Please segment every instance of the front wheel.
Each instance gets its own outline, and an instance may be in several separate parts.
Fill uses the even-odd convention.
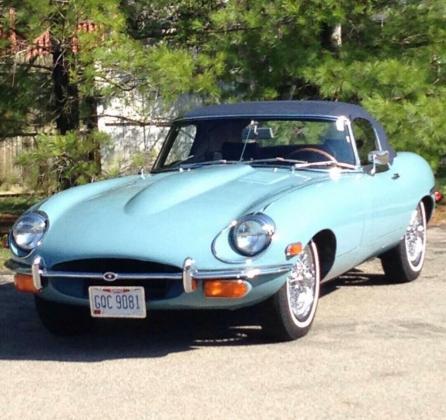
[[[92,324],[92,319],[89,314],[88,309],[78,306],[63,304],[46,300],[38,296],[35,296],[35,303],[37,312],[42,323],[48,331],[55,335],[65,336],[82,334],[90,329]]]
[[[262,325],[263,329],[267,335],[279,341],[285,341],[294,340],[305,335],[310,330],[315,314],[319,297],[320,285],[320,270],[318,253],[316,245],[312,240],[297,258],[297,260],[289,274],[286,282],[278,292],[265,302],[261,306],[263,320]]]
[[[393,248],[381,256],[382,265],[387,278],[391,281],[397,283],[409,282],[415,280],[421,272],[424,261],[426,249],[426,217],[424,204],[421,201],[413,212],[404,236],[396,247]]]

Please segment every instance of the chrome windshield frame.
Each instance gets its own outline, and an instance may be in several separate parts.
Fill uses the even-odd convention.
[[[174,121],[164,141],[160,151],[151,169],[150,173],[161,173],[166,171],[179,170],[181,166],[181,161],[174,167],[161,167],[161,162],[165,160],[175,140],[179,127],[183,126],[187,124],[192,125],[196,125],[202,121],[207,121],[212,120],[219,121],[226,120],[255,119],[259,121],[316,121],[335,122],[340,118],[345,119],[347,134],[349,138],[355,161],[354,168],[348,169],[356,171],[361,168],[359,157],[353,132],[350,118],[346,116],[323,115],[301,114],[303,115],[289,116],[272,115],[260,116],[238,115],[230,115],[209,117],[181,118]],[[201,163],[209,163],[207,162],[194,162],[194,168],[199,167]],[[250,164],[250,160],[241,160],[237,162]],[[220,159],[220,164],[225,160]],[[182,169],[189,169],[187,166]],[[215,164],[219,164],[218,159]]]

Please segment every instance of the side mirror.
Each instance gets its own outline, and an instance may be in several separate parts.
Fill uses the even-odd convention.
[[[378,167],[388,166],[390,161],[389,152],[387,151],[382,151],[377,150],[370,152],[368,155],[368,160],[373,166],[370,173],[373,175],[376,173]]]

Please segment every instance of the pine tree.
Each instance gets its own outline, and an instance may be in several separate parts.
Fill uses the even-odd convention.
[[[205,102],[276,99],[321,99],[340,100],[362,104],[383,123],[393,144],[400,150],[412,150],[422,154],[437,168],[441,156],[446,154],[446,76],[446,3],[442,0],[367,0],[359,2],[351,0],[179,0],[175,1],[161,0],[34,0],[10,1],[2,0],[2,34],[11,30],[10,7],[14,7],[17,14],[14,24],[18,44],[22,38],[29,43],[48,29],[51,35],[52,62],[22,62],[13,54],[4,54],[12,40],[3,36],[0,46],[0,81],[2,92],[0,96],[0,135],[37,130],[51,122],[57,124],[60,132],[81,126],[94,127],[95,101],[105,101],[121,92],[136,91],[149,97],[155,92],[167,102],[186,92],[201,96]],[[95,31],[79,30],[79,23],[93,23]]]

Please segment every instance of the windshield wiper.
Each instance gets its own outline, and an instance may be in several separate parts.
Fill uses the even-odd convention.
[[[204,166],[214,165],[235,164],[240,163],[239,161],[231,160],[219,159],[217,160],[206,161],[200,162],[187,163],[175,162],[175,163],[165,167],[154,170],[153,173],[166,172],[180,171],[186,169],[192,169]],[[189,159],[187,159],[182,162],[185,162]]]
[[[346,169],[356,169],[356,166],[349,164],[346,163],[329,160],[330,161],[309,162],[296,163],[294,167],[297,169],[305,168],[315,166],[335,166]]]
[[[187,169],[199,167],[204,166],[214,165],[227,164],[232,164],[241,163],[238,161],[233,160],[217,159],[219,160],[214,160],[201,162],[197,162],[185,164],[179,164],[179,165],[174,168],[176,169]]]
[[[275,163],[279,162],[280,163],[290,163],[295,165],[308,163],[305,161],[301,160],[291,159],[279,157],[274,158],[256,159],[248,161],[242,161],[242,162],[250,164]]]

